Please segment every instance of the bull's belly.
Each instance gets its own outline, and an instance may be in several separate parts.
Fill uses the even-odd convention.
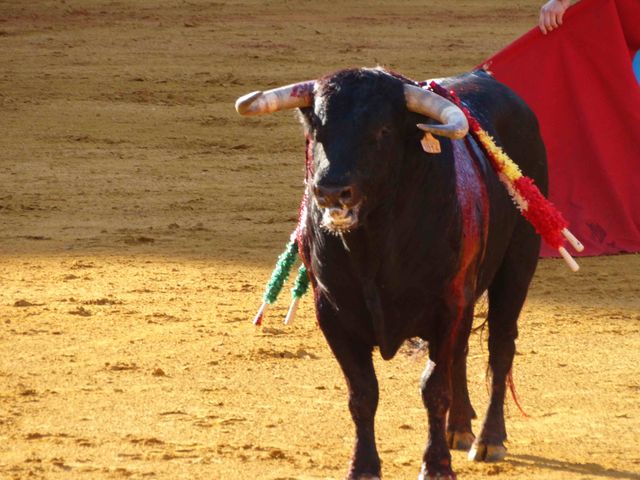
[[[381,356],[385,359],[391,359],[407,339],[418,337],[428,341],[433,340],[439,332],[447,329],[453,318],[447,305],[448,301],[443,294],[417,289],[395,292],[391,295],[379,292],[379,306],[366,301],[366,295],[343,291],[338,293],[333,300],[335,304],[335,318],[341,325],[341,329],[348,332],[350,336],[372,347],[379,347]]]

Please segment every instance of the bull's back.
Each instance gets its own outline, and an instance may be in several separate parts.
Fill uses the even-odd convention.
[[[533,178],[543,194],[547,195],[548,185],[546,155],[536,116],[523,99],[508,87],[495,79],[483,70],[451,78],[445,83],[448,88],[452,88],[479,121],[482,127],[490,133],[498,143],[521,169],[524,175]]]

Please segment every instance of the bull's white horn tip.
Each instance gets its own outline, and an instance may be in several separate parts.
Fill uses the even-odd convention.
[[[437,126],[429,124],[425,124],[419,123],[421,124],[416,124],[416,125],[420,130],[437,135],[441,135],[441,131],[437,127]]]
[[[252,103],[264,93],[261,91],[256,91],[242,96],[237,99],[235,103],[235,108],[237,112],[241,115],[248,115],[252,113],[251,109]]]

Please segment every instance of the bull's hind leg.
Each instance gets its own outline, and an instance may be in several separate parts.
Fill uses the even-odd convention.
[[[524,220],[520,218],[520,225],[516,228],[506,255],[488,290],[489,302],[488,320],[489,330],[489,365],[492,377],[490,402],[481,431],[469,453],[469,459],[477,461],[500,461],[507,455],[504,443],[507,437],[504,416],[504,402],[506,390],[506,379],[511,369],[515,352],[515,341],[518,334],[517,321],[526,297],[529,285],[536,268],[540,242],[529,225],[524,224]]]

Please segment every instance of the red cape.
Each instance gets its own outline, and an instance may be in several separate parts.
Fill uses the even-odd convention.
[[[632,67],[632,58],[640,48],[640,0],[582,0],[566,12],[563,26],[545,36],[536,27],[488,60],[483,66],[520,95],[536,113],[548,154],[550,182],[550,199],[570,223],[570,229],[585,245],[584,255],[612,254],[622,252],[640,252],[640,89]],[[558,255],[550,249],[543,248],[543,256]]]

